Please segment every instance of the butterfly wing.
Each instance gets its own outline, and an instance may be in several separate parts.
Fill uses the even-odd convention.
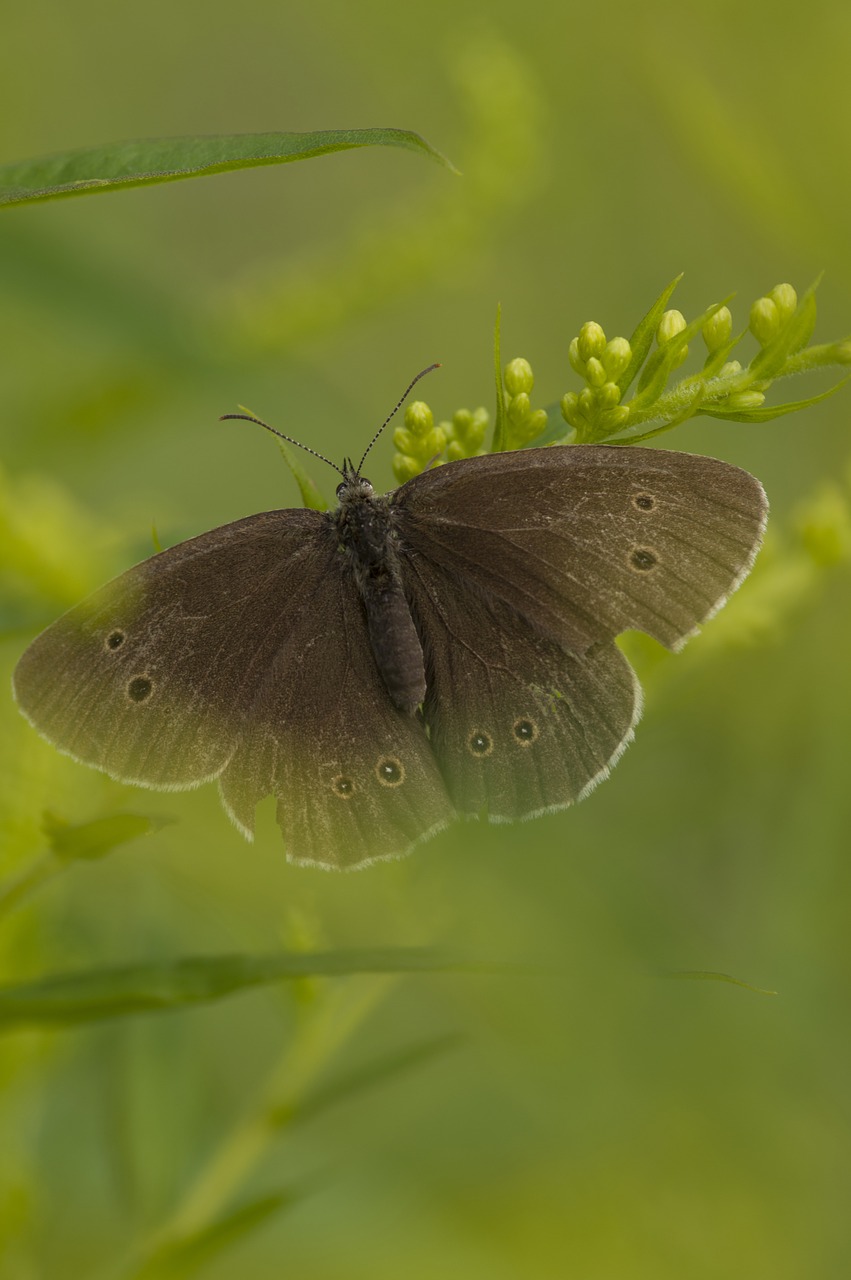
[[[453,815],[421,722],[391,707],[370,649],[363,607],[325,517],[313,511],[279,511],[249,517],[163,552],[111,582],[40,634],[21,658],[13,679],[20,708],[41,733],[63,751],[121,780],[161,789],[187,789],[219,776],[223,803],[246,836],[251,836],[255,803],[269,792],[278,796],[278,816],[291,859],[345,866],[401,853]]]
[[[291,862],[349,869],[382,858],[399,857],[446,825],[455,816],[421,719],[396,708],[390,700],[371,650],[363,605],[350,576],[342,571],[339,555],[326,577],[322,603],[323,627],[318,632],[312,611],[294,620],[290,643],[276,654],[259,687],[250,713],[250,732],[245,733],[219,781],[222,801],[236,823],[250,836],[256,803],[270,792],[277,797],[277,817]]]
[[[429,471],[407,483],[395,495],[400,534],[409,550],[452,570],[459,580],[521,614],[540,635],[550,638],[573,654],[634,627],[675,649],[720,606],[747,573],[759,546],[768,506],[760,483],[743,470],[713,459],[670,451],[631,447],[571,446],[525,450],[460,461]]]
[[[406,583],[421,630],[428,639],[426,658],[428,691],[423,709],[433,747],[455,808],[466,814],[486,813],[492,822],[527,818],[574,803],[604,777],[629,742],[641,707],[640,689],[628,663],[612,641],[594,644],[583,654],[571,654],[536,632],[523,617],[500,601],[460,587],[452,574],[434,563],[413,555],[406,566]]]
[[[637,627],[675,648],[720,605],[746,573],[756,552],[765,520],[766,500],[757,481],[738,469],[711,459],[648,449],[580,446],[520,451],[457,462],[421,475],[402,487],[393,498],[407,590],[425,641],[428,691],[423,713],[453,802],[462,813],[484,809],[493,820],[527,817],[574,802],[603,777],[627,744],[641,709],[640,691],[631,669],[612,639],[627,628]]]
[[[20,659],[12,682],[21,710],[48,740],[70,755],[121,780],[157,788],[177,789],[195,786],[218,775],[233,752],[243,717],[287,627],[279,621],[286,600],[301,597],[317,560],[319,533],[317,513],[269,512],[217,529],[156,555],[106,585],[39,635]]]

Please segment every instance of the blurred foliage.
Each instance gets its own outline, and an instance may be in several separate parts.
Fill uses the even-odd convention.
[[[579,808],[516,827],[457,826],[406,861],[339,878],[287,866],[271,810],[261,805],[257,843],[249,848],[223,819],[213,789],[165,797],[125,788],[56,754],[6,703],[0,744],[0,881],[20,888],[0,921],[2,986],[40,985],[48,974],[168,969],[175,959],[422,948],[492,960],[488,973],[304,975],[218,1003],[62,1030],[20,1029],[0,1040],[0,1273],[13,1279],[180,1275],[265,1280],[291,1268],[306,1280],[445,1276],[449,1279],[844,1276],[851,1264],[846,1195],[851,808],[847,778],[851,525],[847,392],[771,423],[692,416],[678,426],[674,446],[722,456],[761,475],[773,504],[767,544],[743,590],[676,658],[639,636],[624,638],[648,693],[644,723],[612,779]],[[826,276],[819,297],[825,333],[847,330],[851,280],[845,140],[851,24],[836,4],[612,8],[601,32],[582,7],[471,3],[404,9],[327,2],[303,12],[248,0],[233,22],[212,23],[198,4],[109,11],[87,0],[44,14],[22,6],[6,15],[2,153],[7,162],[131,139],[393,122],[414,128],[457,162],[463,177],[386,148],[94,198],[4,210],[0,232],[2,661],[8,675],[30,635],[104,579],[150,552],[152,523],[165,543],[300,496],[268,442],[215,419],[246,398],[272,423],[335,459],[362,449],[411,374],[435,357],[444,363],[398,452],[442,430],[446,449],[480,450],[493,401],[491,323],[501,299],[505,349],[531,357],[499,380],[498,429],[565,431],[559,406],[573,333],[593,314],[603,334],[629,333],[662,280],[684,270],[678,306],[701,322],[689,336],[674,317],[661,334],[668,343],[724,347],[726,291],[771,299],[771,281]],[[673,971],[721,974],[779,994],[775,1000],[725,982],[662,981]],[[778,335],[764,305],[750,321],[761,354]],[[372,479],[390,481],[391,449],[377,447]]]

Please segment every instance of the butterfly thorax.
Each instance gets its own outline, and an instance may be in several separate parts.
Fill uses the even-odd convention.
[[[401,709],[413,713],[426,696],[423,651],[403,586],[393,512],[389,497],[375,494],[369,481],[346,468],[343,481],[336,490],[340,506],[330,515],[336,530],[339,549],[363,603],[372,651],[383,681],[394,704]]]

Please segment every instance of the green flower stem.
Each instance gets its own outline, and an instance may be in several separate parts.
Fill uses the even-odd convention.
[[[693,413],[696,397],[702,404],[715,403],[746,389],[757,379],[745,370],[732,375],[705,380],[699,375],[683,379],[669,391],[661,396],[645,409],[632,410],[631,406],[627,425],[629,429],[644,423],[663,421],[665,430]]]
[[[306,1020],[271,1071],[258,1101],[234,1127],[191,1185],[169,1221],[136,1251],[117,1273],[121,1280],[141,1280],[151,1275],[154,1261],[213,1222],[255,1169],[265,1153],[291,1121],[319,1075],[399,979],[394,975],[381,975],[355,983],[340,981],[326,985],[321,1006]]]
[[[788,357],[781,372],[775,375],[777,379],[805,372],[817,368],[846,365],[851,363],[851,339],[843,342],[815,345]]]

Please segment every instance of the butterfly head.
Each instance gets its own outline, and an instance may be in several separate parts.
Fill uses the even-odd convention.
[[[362,476],[350,457],[343,460],[341,472],[343,479],[336,487],[336,496],[341,506],[348,506],[371,499],[374,492],[372,484],[366,477]]]

